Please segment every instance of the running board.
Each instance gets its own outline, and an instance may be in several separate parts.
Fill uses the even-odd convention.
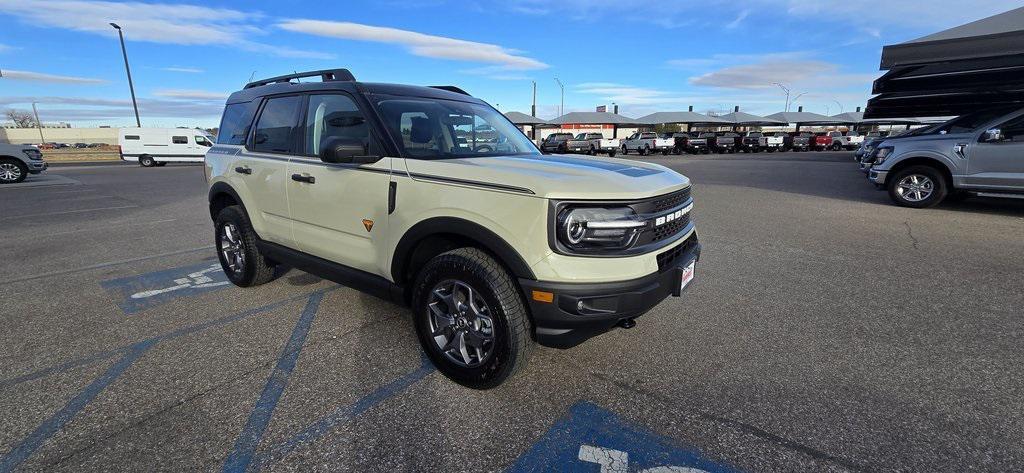
[[[1024,194],[1003,193],[981,192],[975,192],[974,195],[981,197],[1009,198],[1016,199],[1024,199]]]

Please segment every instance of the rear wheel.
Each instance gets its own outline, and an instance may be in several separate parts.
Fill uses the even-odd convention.
[[[26,165],[20,161],[12,159],[2,159],[0,162],[0,184],[10,184],[22,182],[26,179],[28,173],[28,169]]]
[[[257,245],[257,237],[247,216],[240,206],[228,206],[219,212],[215,221],[215,243],[222,268],[229,280],[236,285],[242,287],[249,287],[261,285],[273,279],[274,273],[274,264],[269,261],[261,254]]]
[[[831,149],[833,151],[839,151],[842,149],[842,145],[839,143],[837,142],[832,144]]]
[[[155,160],[150,156],[148,155],[143,155],[139,157],[139,164],[143,167],[152,167],[157,164]]]
[[[648,146],[647,148],[646,144],[643,148],[640,148],[640,153],[638,153],[642,156],[646,156],[650,154],[650,151]]]
[[[524,367],[533,345],[529,332],[528,314],[515,281],[501,265],[486,253],[476,248],[460,248],[439,255],[427,262],[417,277],[413,297],[414,322],[422,347],[438,369],[455,382],[474,389],[487,389],[497,386]]]
[[[926,208],[935,206],[943,200],[949,192],[948,185],[945,178],[939,170],[930,166],[911,166],[899,171],[888,179],[888,191],[891,198],[897,205],[913,208]]]

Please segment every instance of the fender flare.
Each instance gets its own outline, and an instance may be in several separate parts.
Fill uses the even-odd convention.
[[[228,195],[243,208],[245,212],[245,204],[233,187],[224,182],[215,182],[210,188],[208,195],[208,201],[210,205],[211,218],[215,219],[217,217],[213,213],[212,205],[218,195],[224,194]]]
[[[433,235],[452,234],[472,240],[481,245],[499,259],[517,278],[536,279],[532,269],[514,248],[494,232],[477,223],[457,217],[434,217],[419,222],[411,227],[401,238],[392,256],[391,272],[394,282],[402,281],[407,270],[407,265],[417,245],[425,239]]]

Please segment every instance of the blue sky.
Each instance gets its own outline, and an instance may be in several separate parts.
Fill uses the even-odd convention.
[[[730,111],[734,104],[751,113],[768,114],[783,110],[786,97],[774,82],[786,84],[805,110],[833,114],[862,106],[869,96],[871,80],[877,76],[881,45],[900,42],[1021,6],[1021,1],[985,0],[896,1],[865,8],[870,2],[820,0],[680,1],[609,0],[508,0],[504,2],[425,0],[307,2],[229,1],[163,3],[38,0],[0,0],[0,109],[29,109],[36,100],[43,122],[68,121],[77,126],[130,125],[134,122],[116,32],[107,24],[112,21],[123,26],[144,126],[216,126],[225,95],[241,87],[253,73],[258,78],[298,71],[347,66],[359,80],[430,85],[454,84],[504,110],[530,111],[531,81],[537,81],[538,116],[551,119],[559,113],[559,78],[565,86],[565,111],[592,110],[596,105],[618,103],[622,114],[635,117],[656,111],[684,110],[691,104],[699,112]]]

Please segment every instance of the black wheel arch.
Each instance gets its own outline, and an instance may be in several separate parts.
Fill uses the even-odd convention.
[[[952,173],[948,166],[940,160],[933,158],[920,156],[922,157],[913,157],[905,159],[895,164],[887,173],[885,185],[888,186],[893,176],[907,167],[920,165],[932,167],[939,171],[945,179],[948,188],[953,191],[953,182]]]
[[[211,219],[215,220],[219,212],[226,207],[233,205],[238,205],[242,208],[243,212],[247,212],[241,198],[237,193],[229,184],[222,182],[217,182],[211,186],[208,194],[209,202],[209,208]]]
[[[519,253],[503,239],[492,231],[481,225],[464,219],[453,217],[435,217],[417,223],[404,234],[397,245],[392,259],[391,272],[395,283],[408,289],[418,269],[435,256],[455,248],[469,246],[478,248],[489,253],[517,278],[535,279],[534,273]]]

